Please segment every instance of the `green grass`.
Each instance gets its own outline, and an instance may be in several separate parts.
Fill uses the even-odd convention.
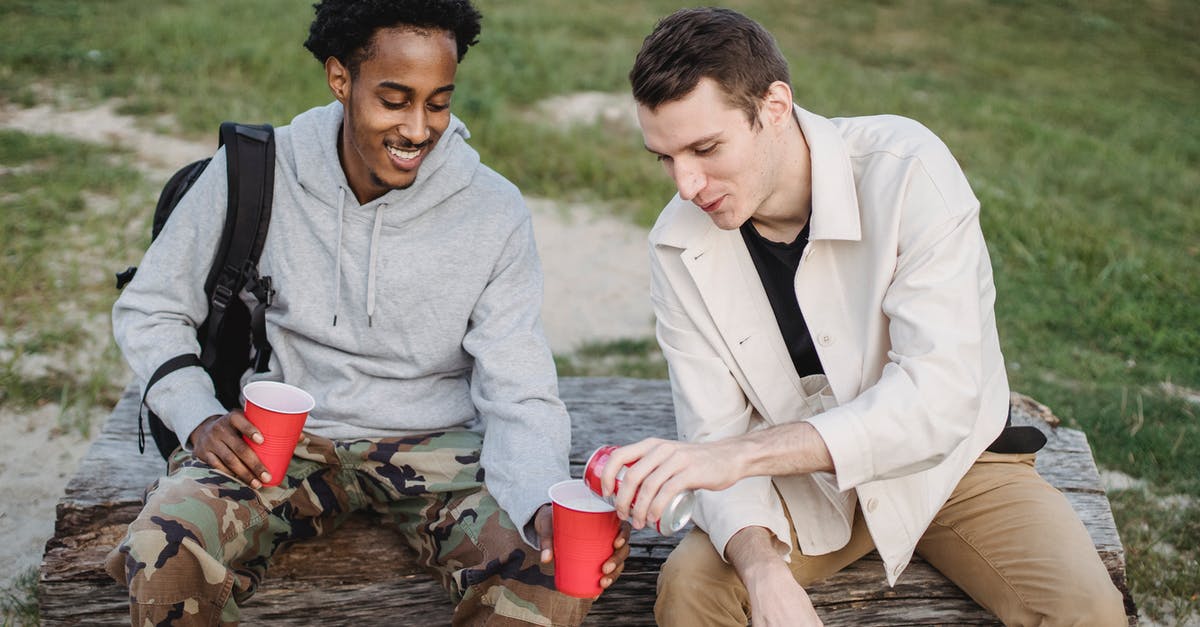
[[[120,382],[110,381],[109,374],[119,370],[120,358],[110,340],[93,347],[84,325],[93,326],[89,317],[104,314],[115,296],[106,275],[116,269],[121,232],[128,219],[121,211],[123,200],[142,183],[141,176],[110,148],[86,144],[55,136],[35,136],[0,129],[0,178],[4,191],[0,196],[0,237],[5,243],[3,257],[6,277],[0,284],[0,301],[6,304],[0,311],[0,403],[20,408],[48,402],[61,403],[60,429],[89,433],[91,407],[115,402]],[[119,208],[109,215],[89,210],[89,203],[100,197],[111,199]],[[81,250],[94,251],[113,267],[96,266],[89,257],[71,258]],[[100,354],[81,360],[88,365],[80,370],[76,353],[91,348]],[[32,369],[22,365],[37,359],[45,366]]]
[[[1141,615],[1159,618],[1171,617],[1180,620],[1200,612],[1200,590],[1195,587],[1195,576],[1200,569],[1200,547],[1195,540],[1200,534],[1200,500],[1168,496],[1164,498],[1159,490],[1112,490],[1109,497],[1117,517],[1119,532],[1126,548],[1127,576],[1143,593],[1139,599]]]
[[[732,0],[728,3],[769,25],[790,60],[798,102],[825,115],[903,114],[919,120],[941,135],[963,165],[983,205],[982,219],[997,277],[997,314],[1013,387],[1049,405],[1068,424],[1086,431],[1101,465],[1145,480],[1160,495],[1200,496],[1199,404],[1166,393],[1163,383],[1200,391],[1200,115],[1200,4],[1190,0],[885,0],[869,3]],[[221,119],[285,123],[297,112],[330,99],[317,64],[301,46],[311,15],[308,2],[208,0],[82,2],[78,0],[0,0],[0,95],[14,103],[115,101],[149,125],[207,140]],[[657,18],[682,4],[670,1],[564,4],[553,0],[480,0],[485,32],[460,69],[454,109],[469,124],[484,160],[533,196],[596,201],[647,227],[672,189],[631,128],[604,123],[557,130],[537,120],[537,103],[548,97],[580,91],[624,92],[632,55]],[[78,332],[42,323],[63,299],[82,298],[85,312],[104,311],[113,293],[91,294],[79,277],[55,275],[51,246],[70,230],[113,228],[82,214],[81,189],[118,199],[120,217],[148,221],[148,209],[131,206],[128,193],[152,193],[105,159],[108,148],[0,134],[4,267],[23,269],[2,285],[0,391],[10,403],[56,401],[115,383],[62,373],[12,378],[19,355],[61,353],[80,339]],[[1138,598],[1170,599],[1143,605],[1151,618],[1196,605],[1200,571],[1192,562],[1152,560],[1152,539],[1177,534],[1176,548],[1200,544],[1196,525],[1175,524],[1130,496],[1114,496],[1114,509],[1130,554],[1130,579]],[[633,340],[594,345],[557,359],[563,374],[665,374],[652,342]],[[145,246],[122,235],[115,240],[127,246]]]
[[[8,586],[0,590],[0,624],[5,627],[14,626],[35,626],[39,624],[39,616],[37,596],[37,568],[31,567],[14,577]]]
[[[666,363],[653,337],[635,339],[622,339],[607,341],[586,343],[572,353],[565,355],[556,355],[555,360],[559,376],[622,376],[640,378],[667,378]]]

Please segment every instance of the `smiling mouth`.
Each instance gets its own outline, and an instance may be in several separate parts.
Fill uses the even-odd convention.
[[[389,153],[398,159],[405,161],[409,161],[415,159],[421,155],[421,147],[406,149],[390,145],[386,147]]]
[[[722,203],[725,197],[721,197],[716,200],[706,204],[699,204],[698,206],[706,213],[710,213],[716,210]]]

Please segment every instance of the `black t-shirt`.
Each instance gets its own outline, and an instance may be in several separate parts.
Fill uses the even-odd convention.
[[[774,242],[762,237],[748,220],[740,229],[768,298],[797,373],[802,377],[824,372],[796,297],[794,281],[801,256],[808,242],[809,228],[807,223],[794,242],[788,243]]]
[[[808,242],[809,228],[807,223],[794,242],[780,243],[767,240],[747,221],[740,230],[765,290],[797,373],[802,377],[824,372],[795,294],[794,279],[803,252]],[[1034,453],[1044,446],[1047,438],[1034,426],[1011,426],[1011,407],[1009,421],[998,438],[986,450],[1001,453]]]

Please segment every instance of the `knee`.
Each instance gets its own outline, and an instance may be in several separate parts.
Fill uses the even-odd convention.
[[[1027,597],[1015,606],[1010,613],[997,612],[1005,624],[1024,625],[1038,625],[1050,627],[1127,627],[1123,596],[1106,575],[1103,580],[1081,577],[1069,583],[1064,582],[1051,593],[1043,594],[1031,599]]]
[[[227,551],[232,556],[241,555],[235,551],[251,551],[261,548],[254,540],[267,520],[267,512],[253,497],[250,488],[236,485],[232,488],[209,480],[210,475],[221,481],[233,481],[210,470],[185,468],[160,479],[148,495],[146,504],[129,527],[121,543],[109,558],[110,573],[118,555],[123,563],[126,583],[132,584],[144,570],[146,578],[160,571],[196,573],[215,577],[214,565],[224,564]],[[250,497],[235,492],[242,489],[249,493]],[[225,494],[232,494],[240,498],[226,498]]]
[[[660,625],[733,624],[745,625],[748,617],[746,610],[748,599],[744,586],[733,568],[720,558],[706,536],[696,537],[689,534],[671,554],[661,568],[658,579],[655,618]]]
[[[700,536],[689,534],[670,554],[660,570],[658,585],[660,589],[703,589],[710,586],[737,586],[741,584],[734,568],[720,557],[706,535]]]
[[[1124,627],[1128,625],[1123,595],[1106,576],[1103,581],[1096,581],[1091,584],[1081,582],[1071,585],[1071,591],[1057,598],[1046,611],[1048,625],[1070,625],[1084,627]]]
[[[131,524],[123,541],[109,555],[106,566],[113,577],[132,587],[139,585],[146,586],[157,580],[169,579],[165,576],[155,577],[151,575],[160,571],[201,571],[206,553],[202,534],[196,533],[179,521],[157,516],[141,516]]]
[[[108,574],[128,587],[131,623],[138,625],[151,624],[198,625],[236,624],[240,612],[231,594],[246,590],[246,584],[235,588],[233,576],[206,554],[199,535],[177,533],[182,526],[176,527],[165,520],[146,516],[134,521],[122,543],[108,554],[105,566]]]

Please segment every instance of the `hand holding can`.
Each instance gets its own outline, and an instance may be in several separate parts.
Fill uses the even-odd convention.
[[[694,492],[686,489],[672,498],[655,524],[656,531],[661,535],[674,535],[691,521],[694,505]],[[592,492],[612,506],[615,500],[614,496],[602,496],[601,476],[612,452],[620,447],[611,444],[597,448],[591,455],[585,467],[583,481]],[[620,483],[631,463],[627,463],[617,472],[614,493],[620,488]]]

